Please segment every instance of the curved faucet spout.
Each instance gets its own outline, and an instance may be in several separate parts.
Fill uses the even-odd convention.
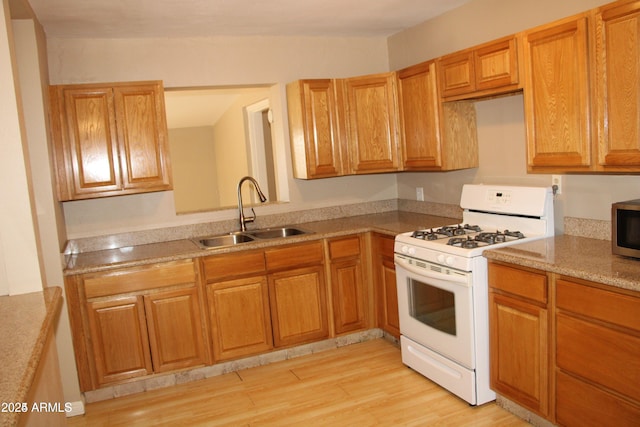
[[[261,203],[266,202],[267,198],[261,190],[257,182],[252,176],[246,176],[241,178],[237,186],[238,207],[240,228],[241,231],[246,231],[246,223],[255,221],[256,216],[255,211],[251,208],[253,215],[248,217],[244,215],[244,211],[242,197],[242,184],[246,181],[250,181],[253,185],[257,193]]]

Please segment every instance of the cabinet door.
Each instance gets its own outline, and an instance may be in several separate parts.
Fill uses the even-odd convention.
[[[446,97],[473,92],[475,89],[475,63],[473,59],[473,51],[465,51],[448,55],[440,59],[438,65],[442,96]]]
[[[403,164],[404,170],[439,170],[442,165],[441,136],[440,129],[440,103],[437,88],[435,70],[435,62],[432,61],[404,69],[397,73],[401,141],[402,145]]]
[[[523,302],[517,299],[490,292],[490,310],[489,314],[490,334],[491,388],[527,408],[543,416],[547,416],[549,410],[548,371],[548,311],[536,305]]]
[[[114,91],[117,116],[118,139],[120,146],[120,160],[122,167],[123,190],[154,191],[171,189],[171,176],[163,91],[160,83],[149,84],[116,86]]]
[[[400,336],[400,331],[399,312],[397,292],[397,284],[395,266],[393,259],[386,258],[382,260],[381,271],[382,284],[381,288],[383,300],[382,312],[383,316],[383,321],[382,328],[397,338]]]
[[[235,358],[268,351],[272,349],[273,345],[267,281],[266,276],[258,276],[218,282],[207,285],[207,296],[212,333],[214,357],[216,361]]]
[[[329,241],[329,250],[331,262],[331,279],[333,316],[335,333],[339,334],[365,328],[367,325],[365,289],[361,253],[361,239],[357,236],[336,239]]]
[[[508,86],[517,85],[519,81],[517,50],[517,45],[515,37],[502,40],[485,45],[476,49],[474,53],[475,88],[477,91],[493,89]]]
[[[100,386],[108,383],[151,374],[153,370],[148,342],[143,300],[139,295],[96,302],[87,302],[87,309],[97,381]]]
[[[377,323],[379,327],[397,338],[400,338],[397,287],[395,267],[393,256],[394,252],[394,238],[388,236],[374,235],[373,239],[374,251],[374,272],[376,303]]]
[[[161,372],[205,364],[205,356],[202,321],[197,290],[194,286],[193,288],[165,291],[144,296],[147,319],[154,371]]]
[[[322,339],[328,337],[328,331],[326,291],[323,266],[319,265],[271,274],[269,278],[269,293],[274,339],[275,347],[287,346]]]
[[[349,149],[351,174],[398,171],[400,168],[395,91],[395,78],[393,72],[375,75],[345,79],[344,83],[347,114],[348,139]]]
[[[327,79],[297,81],[289,84],[287,88],[289,123],[295,177],[304,179],[337,176],[342,175],[342,164],[340,146],[339,110],[335,90],[334,80]]]
[[[619,2],[605,7],[595,17],[596,27],[594,97],[597,118],[598,146],[598,167],[604,170],[619,171],[640,171],[640,60],[640,2]]]
[[[94,88],[88,89],[76,88],[54,87],[51,91],[51,100],[54,105],[52,109],[57,116],[52,117],[53,128],[58,130],[54,135],[56,159],[58,164],[58,183],[60,200],[71,200],[76,197],[88,197],[92,195],[121,189],[121,178],[118,151],[115,108],[113,98],[113,90],[109,88]]]
[[[576,170],[589,170],[591,159],[591,145],[589,115],[589,95],[587,33],[587,17],[581,16],[560,23],[526,32],[524,36],[524,51],[525,73],[524,92],[528,167],[530,171],[552,171],[554,167],[561,171]]]

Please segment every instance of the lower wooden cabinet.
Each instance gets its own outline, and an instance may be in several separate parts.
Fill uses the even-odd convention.
[[[377,323],[380,328],[397,338],[400,338],[400,331],[398,307],[396,274],[394,260],[394,236],[390,236],[379,234],[374,234],[372,239],[373,251],[373,259],[376,303]]]
[[[583,280],[512,265],[489,262],[490,314],[491,387],[498,393],[558,425],[570,427],[638,426],[640,419],[640,293]]]
[[[322,241],[313,242],[266,250],[265,255],[268,269],[269,293],[274,339],[274,346],[279,347],[288,346],[329,338],[329,332],[327,310],[327,296],[326,283],[324,275],[324,251]]]
[[[207,299],[209,308],[213,343],[213,352],[216,360],[225,360],[268,351],[272,349],[273,345],[267,283],[266,276],[258,276],[218,282],[207,286]]]
[[[489,263],[489,280],[490,362],[490,376],[492,389],[528,409],[545,417],[549,415],[549,347],[550,343],[547,276],[544,272],[525,270],[499,264]]]
[[[603,287],[595,283],[560,277],[556,282],[556,326],[557,330],[556,345],[556,415],[558,424],[569,426],[637,426],[640,422],[640,317],[640,296],[621,290]]]
[[[140,267],[135,267],[67,277],[65,283],[76,357],[82,391],[92,390],[102,386],[134,378],[176,369],[204,365],[208,360],[207,351],[205,346],[198,271],[192,259]]]
[[[398,309],[393,251],[394,236],[358,234],[259,249],[204,256],[200,258],[66,276],[65,285],[77,364],[82,391],[88,391],[152,375],[265,353],[274,349],[318,341],[334,336],[378,326],[399,338]],[[368,284],[368,277],[374,278],[375,284]]]
[[[145,310],[154,371],[158,373],[203,364],[205,352],[203,336],[202,319],[199,302],[198,290],[195,286],[191,288],[166,291],[150,294],[144,296]]]
[[[340,334],[362,329],[368,326],[368,320],[367,311],[368,301],[365,287],[363,257],[365,252],[363,238],[359,236],[348,236],[348,237],[332,239],[328,241],[330,264],[333,317],[335,333]]]
[[[87,309],[97,385],[101,385],[125,379],[148,375],[153,373],[149,343],[148,339],[143,300],[139,295],[130,297],[115,298],[104,301],[92,302],[87,302]]]

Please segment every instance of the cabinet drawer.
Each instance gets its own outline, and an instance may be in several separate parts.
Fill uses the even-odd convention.
[[[87,299],[104,296],[141,291],[162,287],[196,282],[196,274],[192,260],[136,268],[124,269],[104,274],[88,275],[84,278],[84,286]]]
[[[557,326],[556,363],[559,368],[576,374],[584,378],[629,397],[640,403],[640,337],[631,335],[561,313],[557,317]]]
[[[360,238],[356,236],[351,237],[340,239],[331,240],[329,243],[329,251],[331,260],[348,257],[355,257],[360,255]]]
[[[539,273],[531,271],[514,268],[499,264],[490,263],[488,269],[489,287],[500,290],[508,293],[546,304],[548,299],[547,276],[543,273]]]
[[[321,241],[273,249],[265,251],[266,261],[268,270],[273,270],[293,267],[307,265],[319,264],[323,262],[323,245]]]
[[[617,325],[640,331],[640,298],[581,284],[566,280],[557,280],[557,307],[561,309],[569,311]]]
[[[211,256],[203,259],[205,278],[207,282],[224,277],[243,276],[259,274],[266,271],[265,259],[263,250],[256,252],[240,252],[231,254]]]
[[[557,376],[557,424],[568,426],[595,427],[606,426],[626,427],[637,426],[640,418],[640,407],[624,401],[596,387],[592,386],[564,373],[559,372]]]

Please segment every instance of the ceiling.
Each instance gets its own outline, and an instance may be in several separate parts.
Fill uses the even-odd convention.
[[[432,18],[472,0],[228,0],[28,0],[38,19],[43,26],[48,37],[132,38],[143,37],[199,37],[222,36],[329,36],[352,37],[386,37]]]

